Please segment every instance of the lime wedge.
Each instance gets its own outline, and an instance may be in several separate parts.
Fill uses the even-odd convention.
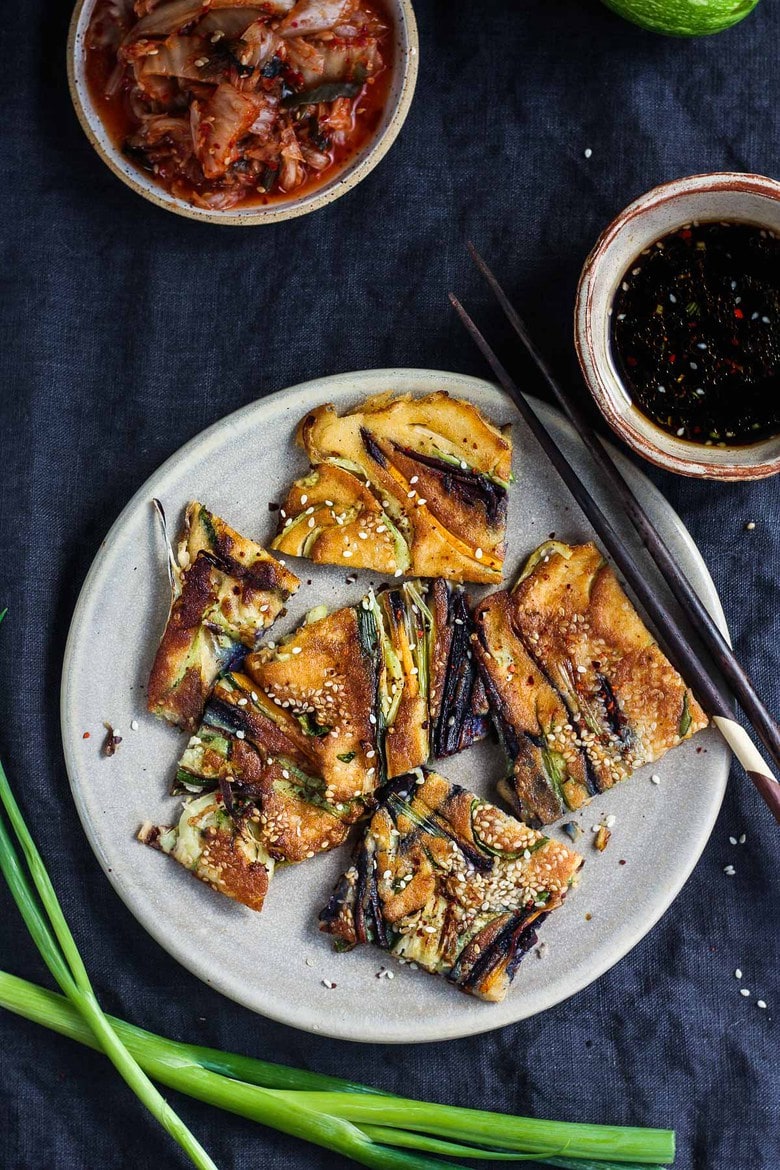
[[[608,7],[624,18],[644,28],[666,35],[684,37],[708,35],[722,31],[741,21],[756,7],[758,0],[602,0]]]

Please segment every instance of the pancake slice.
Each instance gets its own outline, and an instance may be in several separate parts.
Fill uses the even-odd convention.
[[[280,513],[280,528],[271,546],[276,550],[323,563],[374,569],[384,573],[500,584],[505,548],[508,486],[511,478],[511,442],[508,429],[495,427],[471,403],[438,392],[422,397],[381,395],[368,399],[358,408],[339,417],[333,405],[324,405],[308,413],[298,427],[297,438],[314,468],[291,487]]]
[[[259,545],[243,537],[195,500],[186,509],[183,533],[172,568],[172,603],[167,623],[150,674],[147,697],[149,711],[190,732],[196,728],[206,698],[217,676],[259,644],[265,632],[282,612],[286,601],[299,587],[299,579]]]
[[[502,1001],[526,951],[538,941],[536,931],[550,912],[560,906],[583,860],[565,845],[549,839],[434,772],[420,771],[390,783],[354,854],[353,863],[340,880],[320,919],[321,930],[336,936],[342,948],[369,942],[430,972],[441,975],[467,993],[492,1002]]]
[[[707,718],[688,687],[664,655],[622,589],[613,571],[594,544],[572,546],[550,540],[534,551],[512,593],[502,591],[487,599],[475,612],[475,649],[497,724],[512,765],[512,775],[503,789],[519,812],[534,823],[548,824],[568,809],[577,808],[595,792],[604,791],[645,764],[653,762],[707,725]]]
[[[257,911],[262,909],[274,865],[252,823],[247,821],[238,823],[226,812],[220,793],[211,793],[186,802],[177,825],[173,826],[155,826],[147,821],[138,832],[138,840],[173,857],[196,877],[217,891]]]

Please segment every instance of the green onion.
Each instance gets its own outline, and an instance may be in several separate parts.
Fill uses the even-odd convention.
[[[390,1096],[369,1096],[344,1093],[301,1091],[294,1095],[301,1104],[314,1109],[327,1109],[359,1125],[366,1123],[429,1133],[437,1136],[523,1152],[554,1156],[561,1154],[574,1158],[606,1158],[623,1163],[669,1162],[674,1156],[674,1137],[670,1131],[561,1122],[511,1116]],[[273,1090],[274,1095],[288,1095]]]
[[[338,1114],[336,1099],[345,1094],[361,1101],[367,1092],[372,1103],[388,1101],[395,1106],[399,1098],[385,1098],[361,1085],[215,1050],[169,1040],[109,1016],[109,1022],[141,1066],[156,1080],[203,1102],[335,1150],[364,1164],[380,1167],[442,1167],[446,1164],[386,1149],[389,1145],[471,1159],[530,1160],[573,1170],[625,1170],[627,1163],[560,1156],[570,1148],[565,1124],[543,1123],[558,1135],[550,1144],[550,1154],[530,1149],[496,1149],[501,1142],[469,1134],[465,1141],[452,1142],[391,1126],[365,1124],[356,1128]],[[94,1049],[100,1046],[66,998],[0,971],[0,1006]],[[300,1105],[308,1093],[300,1090],[316,1081],[340,1091],[315,1094],[329,1104],[326,1114]],[[487,1113],[480,1116],[491,1118],[499,1129],[503,1123],[528,1123],[523,1119]],[[635,1131],[628,1132],[664,1134],[669,1158],[673,1157],[674,1135],[665,1131]],[[632,1161],[633,1170],[662,1170],[661,1166]],[[270,1087],[295,1087],[297,1092],[271,1093]],[[450,1108],[412,1103],[426,1112]],[[449,1111],[466,1117],[474,1111],[454,1109]],[[610,1127],[579,1127],[597,1133]],[[373,1150],[360,1139],[371,1139]],[[648,1147],[645,1158],[655,1157]],[[614,1150],[605,1150],[605,1155],[615,1156]]]
[[[381,1170],[441,1170],[444,1164],[437,1160],[415,1157],[373,1142],[367,1135],[344,1119],[313,1111],[298,1103],[298,1093],[280,1094],[215,1073],[182,1055],[185,1048],[120,1023],[125,1040],[147,1072],[157,1080],[198,1100],[340,1153],[361,1164]],[[63,999],[4,974],[0,979],[0,1002],[11,1010],[41,1023],[50,1024],[56,1030],[94,1048],[98,1046]]]
[[[294,109],[304,105],[331,102],[341,97],[355,98],[359,95],[363,87],[364,81],[337,81],[335,82],[326,82],[310,90],[292,93],[282,100],[282,106],[286,109]]]
[[[148,1110],[187,1153],[195,1165],[203,1170],[216,1170],[216,1166],[198,1141],[164,1099],[117,1036],[101,1009],[45,868],[13,796],[3,767],[0,761],[0,798],[22,849],[38,894],[38,899],[29,883],[4,823],[0,819],[0,867],[27,927],[44,961],[60,986],[89,1027],[99,1046]],[[42,912],[43,907],[54,929],[52,934]]]
[[[156,1054],[158,1058],[198,1066],[226,1077],[267,1088],[290,1089],[331,1090],[378,1095],[380,1091],[339,1078],[305,1070],[300,1070],[244,1056],[164,1038],[109,1015],[109,1022],[128,1049],[141,1063],[147,1055]],[[88,1047],[99,1050],[100,1046],[77,1012],[64,997],[9,974],[0,971],[0,1006]]]
[[[450,1156],[466,1157],[473,1160],[510,1161],[540,1160],[537,1154],[527,1154],[464,1145],[413,1133],[409,1133],[380,1126],[361,1126],[362,1130],[376,1141],[394,1142],[407,1148],[415,1148]],[[626,1163],[620,1163],[553,1157],[544,1157],[544,1164],[561,1168],[561,1170],[626,1170]],[[632,1170],[665,1170],[663,1166],[644,1164],[633,1164]]]

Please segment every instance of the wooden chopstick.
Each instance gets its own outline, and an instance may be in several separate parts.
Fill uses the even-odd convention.
[[[670,657],[681,674],[691,682],[702,704],[742,765],[776,819],[780,824],[780,785],[745,731],[733,718],[731,698],[720,683],[714,679],[678,625],[663,599],[657,595],[646,581],[642,570],[621,537],[557,445],[459,300],[451,293],[448,297],[465,327],[488,362],[502,387],[513,400],[524,420],[584,513],[660,634]]]
[[[736,698],[776,766],[780,769],[780,728],[755,689],[754,685],[666,544],[593,428],[585,412],[574,397],[565,392],[532,341],[525,325],[496,278],[470,241],[468,249],[477,267],[486,280],[513,328],[536,365],[545,381],[617,497],[691,625],[713,658],[718,668],[730,685]]]

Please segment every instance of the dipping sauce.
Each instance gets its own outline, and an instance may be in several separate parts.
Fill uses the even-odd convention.
[[[691,442],[711,446],[744,446],[780,433],[780,237],[751,223],[702,222],[689,224],[659,239],[639,256],[624,275],[613,303],[611,325],[612,356],[626,391],[639,410],[664,431]]]

